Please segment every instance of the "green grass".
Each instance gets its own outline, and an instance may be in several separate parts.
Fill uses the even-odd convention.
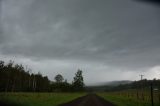
[[[148,101],[137,100],[137,99],[124,96],[121,96],[110,93],[98,93],[98,95],[102,97],[108,101],[109,101],[118,106],[151,106],[151,102],[147,100]],[[160,102],[156,101],[155,103],[154,101],[154,106],[160,106]]]
[[[0,101],[4,103],[4,102],[8,104],[13,104],[19,106],[56,106],[60,104],[68,102],[81,96],[85,95],[85,93],[0,93]]]

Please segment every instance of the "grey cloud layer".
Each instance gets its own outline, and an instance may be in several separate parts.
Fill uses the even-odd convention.
[[[26,57],[44,59],[74,60],[77,60],[89,62],[96,62],[118,67],[126,67],[131,68],[144,67],[148,67],[156,65],[159,65],[160,59],[159,55],[160,53],[159,45],[160,45],[160,29],[160,16],[158,13],[160,12],[160,8],[156,6],[148,4],[139,3],[131,0],[99,0],[101,1],[93,0],[26,0],[2,0],[1,4],[0,33],[0,45],[0,53],[7,55],[22,55]]]

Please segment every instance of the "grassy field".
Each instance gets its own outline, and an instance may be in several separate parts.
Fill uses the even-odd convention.
[[[58,105],[75,99],[76,98],[86,95],[86,93],[0,93],[0,102],[3,103],[1,102],[5,103],[10,106],[58,106]],[[150,97],[149,98],[149,93],[145,92],[144,93],[144,97],[143,101],[142,98],[137,99],[137,96],[135,91],[121,91],[123,92],[119,92],[97,93],[97,94],[102,97],[108,101],[109,101],[117,105],[118,106],[151,106]],[[160,106],[160,102],[158,96],[156,95],[160,93],[156,93],[154,97],[154,106]],[[139,97],[141,97],[141,94],[139,94]]]
[[[0,102],[2,103],[6,103],[7,105],[16,106],[56,106],[63,103],[70,101],[81,96],[85,95],[85,93],[0,93]]]
[[[133,91],[123,91],[121,92],[115,92],[101,93],[97,93],[98,95],[102,97],[108,101],[112,102],[112,103],[117,105],[118,106],[151,106],[151,104],[150,93],[148,92],[144,92],[143,95],[143,99],[142,97],[142,93],[139,93],[139,98],[137,98],[137,92]],[[154,96],[154,106],[160,106],[160,102],[159,100],[158,93],[155,93]]]

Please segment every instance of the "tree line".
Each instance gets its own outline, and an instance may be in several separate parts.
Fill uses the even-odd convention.
[[[96,91],[103,92],[107,91],[106,92],[118,91],[131,90],[131,89],[134,90],[142,90],[140,89],[150,90],[151,86],[152,83],[154,90],[160,91],[160,79],[155,79],[151,80],[143,79],[144,80],[133,81],[129,83],[125,84],[111,85],[107,85],[93,86],[89,86],[85,88],[85,90],[91,92]]]
[[[5,63],[4,61],[0,61],[0,92],[70,92],[83,91],[84,89],[84,83],[83,79],[82,70],[77,69],[79,70],[75,73],[75,77],[73,79],[72,83],[68,83],[66,79],[65,81],[64,78],[61,74],[59,74],[54,77],[55,81],[53,81],[49,80],[47,76],[43,76],[39,71],[37,74],[31,73],[31,69],[23,68],[25,67],[21,64],[15,64],[14,61],[9,61],[9,63]]]
[[[105,86],[106,90],[105,88],[105,91],[118,91],[132,89],[146,89],[147,90],[148,89],[149,90],[151,86],[151,83],[153,85],[154,89],[155,90],[160,90],[160,79],[155,79],[151,80],[143,79],[144,80],[134,81],[132,83],[126,84],[121,84],[117,86]]]

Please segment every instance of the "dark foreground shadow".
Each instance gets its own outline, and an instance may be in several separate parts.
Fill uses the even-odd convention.
[[[2,101],[0,101],[0,106],[21,106],[21,105],[14,103],[9,103]]]

